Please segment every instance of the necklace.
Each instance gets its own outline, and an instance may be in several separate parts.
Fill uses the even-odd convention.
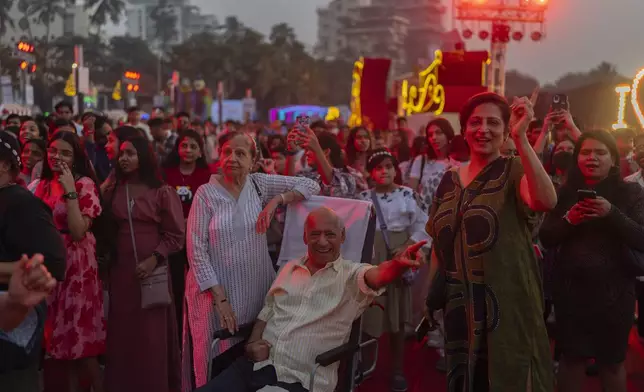
[[[188,174],[184,174],[181,169],[180,166],[178,171],[181,177],[183,185],[186,185],[186,178],[188,178],[193,175],[196,168],[196,167],[192,169],[192,171]]]

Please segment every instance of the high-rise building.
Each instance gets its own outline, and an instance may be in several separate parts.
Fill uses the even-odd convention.
[[[441,45],[441,38],[444,33],[444,29],[442,23],[442,16],[444,12],[444,6],[441,5],[441,0],[393,0],[396,4],[397,14],[409,21],[405,46],[406,60],[408,65],[427,65],[433,61],[435,50],[439,49]]]
[[[166,11],[175,14],[175,26],[176,36],[169,44],[178,44],[188,39],[191,35],[215,29],[217,22],[215,15],[202,15],[197,7],[189,5],[188,0],[168,0],[166,3]],[[126,18],[127,34],[131,36],[140,38],[146,41],[155,43],[157,47],[159,43],[155,41],[157,36],[155,23],[152,16],[155,8],[159,6],[160,0],[129,0],[129,4],[126,8]]]
[[[418,64],[424,65],[432,61],[434,49],[438,49],[443,31],[442,20],[443,8],[438,0],[332,0],[327,8],[318,9],[318,41],[315,48],[315,53],[318,57],[330,59],[345,56],[389,57],[393,61],[393,73],[399,72],[406,68],[411,68]]]
[[[66,7],[64,16],[55,15],[48,25],[38,22],[38,15],[27,15],[24,3],[15,1],[8,14],[8,18],[13,21],[13,26],[7,23],[7,31],[0,39],[1,43],[10,47],[22,40],[27,40],[34,39],[43,40],[48,32],[50,41],[51,41],[63,36],[73,36],[88,37],[90,28],[90,16],[82,4],[73,4]]]

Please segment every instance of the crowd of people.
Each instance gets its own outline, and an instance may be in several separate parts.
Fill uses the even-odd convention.
[[[364,316],[363,334],[376,338],[388,333],[391,359],[390,391],[408,391],[404,359],[405,343],[415,325],[414,287],[422,287],[421,311],[433,327],[428,342],[440,351],[449,392],[500,390],[581,391],[589,363],[597,368],[605,391],[626,391],[625,359],[637,304],[642,311],[644,300],[638,301],[638,276],[644,275],[644,135],[629,129],[614,131],[580,130],[567,110],[553,110],[542,120],[534,119],[534,98],[516,98],[510,103],[492,92],[473,96],[460,111],[458,132],[447,118],[433,118],[418,134],[407,129],[405,118],[399,118],[393,130],[381,131],[318,120],[309,124],[215,124],[180,113],[171,116],[159,111],[145,124],[137,107],[129,108],[127,122],[117,123],[95,111],[74,116],[72,106],[62,101],[51,118],[6,117],[0,139],[0,289],[10,293],[0,297],[0,386],[2,390],[123,392],[147,390],[163,391],[238,392],[265,390],[333,392],[337,382],[337,365],[319,369],[313,384],[307,371],[317,355],[347,341],[353,322],[375,301],[385,309],[381,317]],[[285,264],[279,261],[288,205],[310,199],[314,195],[372,202],[377,221],[372,263],[344,259],[341,250],[346,238],[344,218],[329,208],[316,208],[306,219],[303,238],[308,252]],[[210,352],[215,330],[235,331],[254,324],[250,337],[221,340]],[[375,356],[363,349],[361,365]],[[555,333],[547,334],[554,308]],[[644,338],[644,321],[640,318],[637,331]]]

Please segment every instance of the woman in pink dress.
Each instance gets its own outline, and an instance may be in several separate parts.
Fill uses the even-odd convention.
[[[143,310],[141,296],[141,281],[159,265],[168,264],[168,256],[182,249],[185,238],[185,228],[182,205],[177,192],[162,181],[151,145],[145,138],[134,138],[121,142],[114,182],[105,191],[104,202],[109,215],[116,223],[117,231],[113,237],[115,252],[109,271],[110,288],[107,336],[105,384],[107,392],[180,392],[180,363],[177,327],[174,304]],[[129,228],[128,207],[131,215],[133,231]]]
[[[92,221],[102,212],[94,172],[77,135],[67,132],[59,132],[52,137],[47,150],[47,157],[44,161],[41,178],[30,185],[36,196],[43,200],[52,210],[54,222],[64,238],[67,254],[66,279],[58,285],[49,299],[45,333],[46,352],[53,361],[59,361],[67,370],[68,379],[60,382],[69,383],[70,390],[77,390],[80,373],[89,375],[94,392],[103,392],[100,370],[97,357],[104,353],[106,334],[103,313],[103,296],[98,274],[96,255],[96,240],[90,229]],[[45,376],[45,391],[53,387]],[[60,381],[60,376],[55,376],[54,381]]]

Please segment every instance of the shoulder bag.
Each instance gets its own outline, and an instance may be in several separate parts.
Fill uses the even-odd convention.
[[[155,268],[148,276],[141,280],[141,308],[148,309],[168,306],[172,304],[172,298],[170,292],[168,276],[168,266],[165,264]],[[131,236],[134,255],[137,266],[139,262],[136,246],[133,223],[132,222],[132,210],[134,203],[130,198],[129,193],[129,185],[126,183],[126,196],[128,219]]]
[[[388,228],[385,221],[375,190],[371,190],[371,199],[375,209],[377,218],[378,219],[385,246],[387,253],[387,258],[390,260],[395,256],[392,251],[389,239],[388,232]],[[402,280],[405,285],[411,286],[413,283],[419,271],[413,271],[409,269],[402,275]]]

